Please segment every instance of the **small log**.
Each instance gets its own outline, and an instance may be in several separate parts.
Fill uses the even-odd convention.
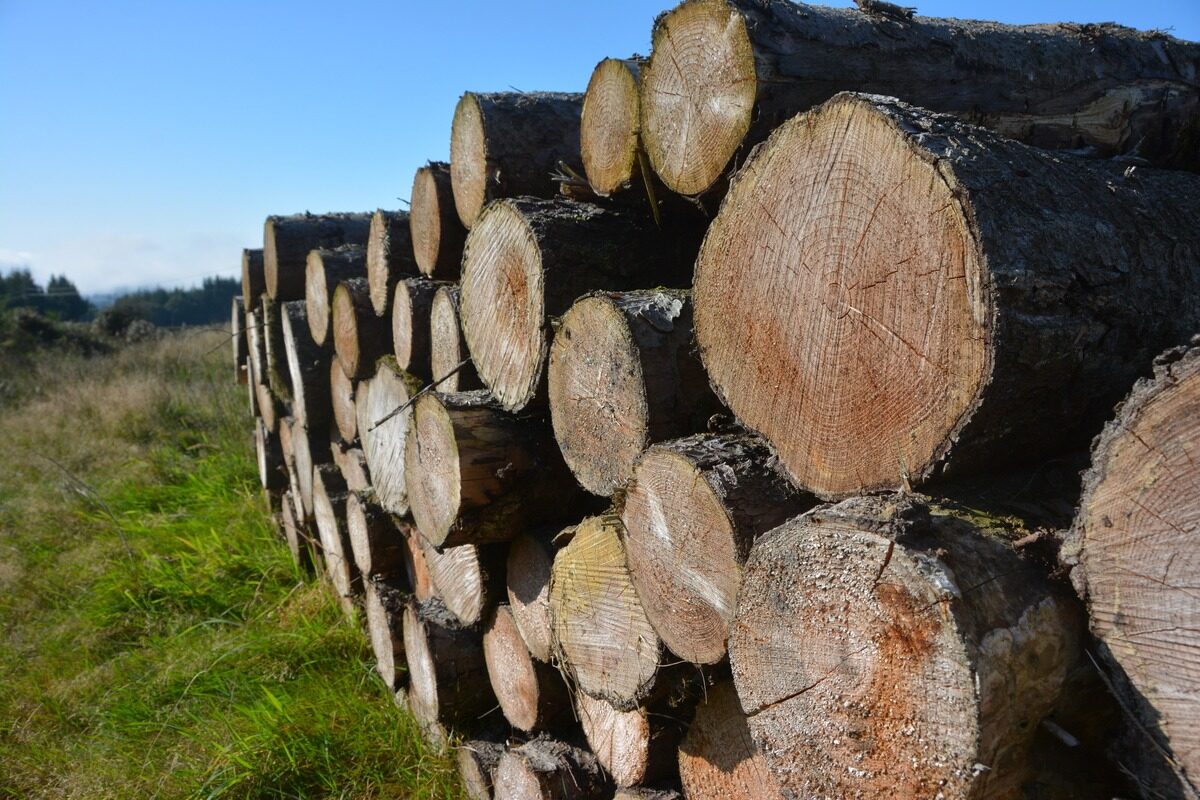
[[[678,790],[671,788],[656,788],[633,787],[618,789],[613,796],[613,800],[682,800],[683,797]]]
[[[992,521],[930,505],[918,495],[897,495],[850,499],[838,505],[819,507],[782,525],[754,543],[728,644],[733,676],[755,743],[787,796],[861,796],[1015,798],[1030,775],[1029,747],[1041,721],[1057,706],[1067,673],[1081,655],[1080,611],[1074,598],[1047,579],[1044,567],[1020,556],[1009,543],[1011,530],[984,528]]]
[[[598,800],[611,796],[612,788],[594,755],[587,751],[563,742],[546,738],[538,738],[505,752],[501,758],[494,775],[494,795],[497,800]]]
[[[433,281],[423,277],[412,277],[396,282],[391,309],[392,346],[399,366],[414,375],[426,379],[430,374],[430,319],[432,304],[437,291],[445,284]]]
[[[317,249],[309,252],[306,260],[305,297],[308,323],[313,340],[319,345],[326,345],[331,334],[331,309],[334,292],[341,282],[366,276],[367,250],[362,245],[349,244],[330,249]]]
[[[267,382],[273,394],[288,406],[292,399],[292,388],[283,335],[282,320],[282,310],[279,303],[264,295],[260,300],[260,318],[263,347],[266,359],[264,363]]]
[[[579,126],[583,96],[579,94],[535,92],[486,94],[467,92],[459,100],[452,123],[450,147],[450,173],[455,204],[460,220],[467,229],[472,228],[485,205],[494,199],[519,196],[553,197],[558,191],[550,176],[560,170],[559,163],[579,165]]]
[[[250,310],[259,308],[260,299],[266,289],[262,249],[243,249],[241,266],[242,292],[243,305],[245,309]]]
[[[341,605],[348,611],[353,607],[354,600],[362,593],[361,577],[354,562],[346,519],[346,509],[348,494],[340,472],[331,462],[315,465],[313,471],[312,486],[313,515],[321,543],[325,572]]]
[[[486,618],[487,614],[504,592],[504,547],[495,545],[461,545],[438,550],[429,544],[418,531],[412,534],[422,542],[423,558],[433,592],[464,626],[479,626]]]
[[[404,556],[405,571],[414,596],[419,603],[434,598],[438,596],[431,577],[429,567],[425,557],[425,547],[418,531],[410,524],[404,524],[400,526],[404,535],[406,550]]]
[[[599,62],[592,73],[583,101],[580,129],[580,146],[582,163],[591,189],[599,196],[606,197],[629,187],[641,176],[639,165],[640,137],[640,97],[639,90],[640,70],[646,60],[636,56],[628,59],[606,58]]]
[[[403,626],[403,617],[410,596],[407,583],[402,575],[373,575],[363,582],[366,625],[376,662],[376,670],[390,691],[395,692],[406,688],[407,677],[402,668],[405,661]]]
[[[464,742],[456,748],[456,764],[468,797],[472,800],[493,800],[493,775],[506,748],[502,743],[479,739],[475,739]]]
[[[428,277],[441,281],[458,281],[466,232],[455,208],[450,165],[444,162],[430,162],[416,171],[410,199],[411,206],[410,221],[413,253],[420,272]]]
[[[376,372],[369,381],[359,381],[356,394],[358,432],[379,504],[391,514],[402,517],[409,513],[409,502],[405,479],[405,442],[414,415],[409,400],[416,389],[414,380],[396,367],[394,360],[382,359],[376,365]]]
[[[330,249],[347,244],[366,246],[370,224],[370,213],[339,213],[320,215],[305,213],[288,216],[269,216],[264,223],[264,245],[263,252],[266,294],[278,302],[304,300],[307,258],[311,250]]]
[[[570,718],[570,700],[567,687],[559,673],[548,664],[534,659],[525,645],[508,606],[500,605],[493,609],[484,628],[483,639],[484,653],[491,685],[506,719],[517,729],[527,732],[548,730],[557,723]]]
[[[439,600],[429,600],[419,605],[411,601],[404,613],[404,645],[408,666],[410,707],[415,717],[425,725],[435,724],[460,731],[468,731],[479,726],[479,718],[496,705],[487,676],[480,633],[459,624]]]
[[[256,455],[259,477],[262,488],[268,491],[280,491],[287,487],[287,480],[279,434],[269,430],[262,419],[256,419],[255,434]]]
[[[370,300],[376,316],[385,318],[389,316],[390,304],[396,283],[405,278],[419,275],[413,253],[413,242],[410,230],[410,213],[402,211],[387,211],[379,209],[372,216],[366,254],[366,276],[368,281]]]
[[[330,397],[329,366],[332,360],[330,348],[320,346],[313,340],[307,322],[307,307],[303,301],[291,301],[281,305],[282,333],[283,343],[292,390],[292,415],[303,425],[313,432],[328,428],[332,406]]]
[[[290,490],[284,494],[282,501],[282,519],[284,536],[293,558],[299,569],[305,573],[310,574],[314,571],[314,557],[307,529],[297,508],[297,502],[294,493]]]
[[[549,596],[556,656],[580,690],[596,698],[608,701],[619,710],[633,710],[648,696],[655,683],[664,649],[637,597],[626,562],[621,519],[610,513],[586,519],[576,527],[573,539],[554,558]]]
[[[355,492],[374,492],[370,478],[365,455],[361,449],[356,447],[345,448],[338,464],[349,490]]]
[[[706,700],[697,710],[693,721],[679,749],[678,758],[679,773],[686,798],[698,800],[784,800],[781,788],[752,739],[746,719],[733,684],[727,681],[708,690]],[[903,796],[886,793],[882,796]]]
[[[338,359],[329,359],[330,400],[333,419],[337,430],[343,441],[351,443],[358,439],[357,421],[357,409],[355,401],[356,381],[347,376]]]
[[[461,324],[477,373],[507,410],[520,410],[544,392],[544,374],[550,335],[549,318],[563,315],[578,296],[597,290],[621,291],[652,285],[687,285],[699,238],[690,234],[669,235],[657,227],[649,215],[570,201],[517,198],[491,203],[468,236],[463,262],[461,286]]]
[[[271,431],[277,432],[279,428],[279,420],[283,415],[282,405],[271,390],[268,381],[266,364],[265,337],[262,329],[261,310],[256,310],[247,314],[248,374],[253,409]]]
[[[365,278],[356,278],[339,284],[334,292],[332,321],[334,348],[338,360],[347,376],[357,381],[372,374],[377,360],[391,351],[392,346],[388,321],[376,316],[370,301],[369,287]]]
[[[390,515],[375,503],[371,494],[363,492],[350,492],[346,500],[347,529],[354,560],[359,572],[367,577],[403,571],[404,567],[404,555],[407,550],[404,533],[399,530]]]
[[[332,461],[327,437],[315,436],[301,423],[293,419],[290,435],[295,467],[295,474],[299,492],[300,507],[306,520],[311,520],[314,514],[313,497],[313,483],[312,478],[314,466]]]
[[[435,295],[430,312],[430,365],[432,378],[439,392],[452,393],[483,388],[469,355],[462,336],[459,305],[460,292],[457,285],[441,285]]]
[[[233,296],[231,307],[231,323],[230,330],[234,364],[235,376],[239,384],[244,385],[248,383],[248,347],[245,326],[245,310],[241,296]]]
[[[678,777],[677,749],[686,729],[686,716],[682,719],[672,716],[674,709],[666,707],[653,711],[644,706],[627,711],[619,711],[606,701],[593,698],[582,691],[575,695],[576,712],[590,749],[618,786],[629,787],[661,780],[670,780]]]
[[[451,395],[427,394],[418,397],[414,406],[413,430],[407,443],[405,459],[406,480],[413,517],[425,538],[436,547],[509,541],[522,530],[570,515],[580,492],[571,477],[545,423],[505,413],[484,390]]]
[[[917,485],[943,473],[991,470],[1005,464],[1043,459],[1084,446],[1101,428],[1113,405],[1162,349],[1185,342],[1200,326],[1200,260],[1200,175],[1120,166],[1031,148],[966,123],[880,97],[844,94],[782,126],[740,173],[707,235],[695,268],[695,334],[713,386],[739,420],[768,439],[794,483],[831,500],[852,494]]]
[[[560,321],[549,355],[548,394],[554,431],[565,460],[579,482],[591,493],[609,497],[631,477],[636,459],[650,444],[702,431],[710,417],[720,409],[692,343],[692,309],[690,293],[680,290],[644,290],[619,293],[598,292],[576,301]]]
[[[531,533],[523,533],[513,539],[509,551],[506,566],[507,593],[510,611],[523,640],[533,657],[540,661],[549,662],[552,654],[552,627],[549,602],[549,586],[555,551],[552,540],[559,530],[547,528]]]

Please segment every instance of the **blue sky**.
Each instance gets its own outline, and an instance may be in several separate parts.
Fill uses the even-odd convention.
[[[27,264],[40,278],[64,272],[87,293],[143,284],[186,285],[215,274],[236,275],[242,246],[261,246],[261,221],[270,213],[403,207],[415,169],[427,159],[447,157],[450,118],[462,90],[583,90],[594,64],[604,56],[648,51],[653,17],[675,3],[657,0],[347,1],[338,3],[262,0],[108,0],[0,0],[0,268]],[[1133,2],[1058,0],[999,2],[939,0],[919,5],[919,14],[986,18],[1017,22],[1113,20],[1140,28],[1170,28],[1179,37],[1200,40],[1200,1]]]

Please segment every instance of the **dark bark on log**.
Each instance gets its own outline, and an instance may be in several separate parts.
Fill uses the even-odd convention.
[[[1200,321],[1200,175],[1118,166],[1030,148],[968,124],[879,97],[841,94],[820,108],[785,124],[743,169],[710,229],[695,269],[695,328],[703,359],[715,388],[742,422],[767,437],[794,482],[825,498],[918,484],[943,471],[960,474],[1046,458],[1081,446],[1099,430],[1113,405],[1163,348],[1187,341]]]
[[[333,463],[321,463],[313,468],[313,515],[320,538],[326,576],[332,585],[339,602],[349,612],[362,592],[361,576],[355,564],[346,521],[346,509],[348,494],[340,472]]]
[[[374,575],[364,581],[364,603],[367,629],[376,660],[376,669],[389,690],[393,692],[404,689],[407,683],[407,676],[402,669],[405,659],[403,628],[403,616],[410,597],[408,585],[403,575]]]
[[[549,588],[552,566],[556,550],[552,541],[560,531],[556,528],[544,528],[534,532],[521,534],[514,538],[509,549],[506,566],[507,596],[512,615],[523,640],[535,659],[549,663],[552,653],[552,626],[549,603]]]
[[[313,341],[322,346],[330,342],[332,300],[336,288],[341,282],[367,276],[367,249],[360,245],[352,244],[329,249],[311,250],[306,260],[305,298],[308,322]]]
[[[429,162],[426,166],[419,168],[415,175],[410,199],[411,209],[410,219],[412,243],[415,259],[421,273],[428,277],[443,281],[457,281],[460,273],[462,251],[466,233],[455,207],[451,177],[450,164],[443,162]]]
[[[339,284],[334,293],[332,321],[334,348],[338,360],[347,376],[355,380],[360,380],[373,374],[377,360],[392,351],[391,332],[387,319],[375,315],[370,299],[369,287],[365,278],[356,278]]]
[[[244,308],[249,310],[258,309],[260,299],[266,290],[262,249],[242,249],[242,298]]]
[[[430,313],[430,366],[432,379],[437,385],[437,390],[444,393],[453,393],[483,388],[464,342],[460,321],[460,290],[456,284],[440,286],[433,301]]]
[[[265,364],[267,382],[273,394],[286,406],[290,406],[292,399],[292,388],[283,336],[281,305],[265,295],[260,300],[260,316],[262,339],[266,359]]]
[[[306,304],[302,301],[291,301],[281,305],[282,331],[283,343],[292,390],[292,414],[296,420],[315,434],[329,428],[331,408],[329,366],[332,360],[330,348],[317,345],[312,338],[307,321]]]
[[[395,285],[391,313],[392,346],[399,366],[414,375],[427,380],[430,375],[430,316],[434,297],[439,289],[447,284],[430,280],[423,276],[403,279]]]
[[[421,722],[439,724],[444,727],[465,732],[480,727],[480,718],[497,704],[487,678],[481,639],[478,631],[462,627],[439,600],[431,600],[419,605],[410,603],[404,614],[404,642],[409,674],[409,701],[414,715]]]
[[[358,439],[357,420],[357,408],[355,403],[356,381],[348,377],[336,359],[329,359],[330,363],[329,373],[331,409],[336,428],[342,440],[347,443],[353,443]]]
[[[652,165],[667,185],[681,194],[696,195],[715,185],[725,169],[787,119],[844,90],[890,95],[938,111],[954,113],[1040,147],[1086,149],[1099,155],[1130,154],[1167,166],[1200,168],[1195,143],[1200,131],[1199,45],[1154,32],[1141,32],[1111,24],[1004,25],[992,22],[917,17],[911,19],[775,0],[689,0],[655,22],[652,57],[642,72],[642,137]]]
[[[455,755],[458,771],[470,800],[493,800],[493,776],[501,757],[505,751],[505,747],[502,743],[479,739],[464,742],[458,746]]]
[[[507,751],[501,758],[494,777],[495,800],[598,800],[611,796],[612,787],[593,754],[564,742],[545,738],[539,738]]]
[[[559,190],[551,175],[559,171],[559,161],[573,166],[581,163],[579,151],[580,133],[579,125],[583,99],[583,94],[533,92],[484,94],[468,92],[461,97],[455,111],[451,134],[451,179],[455,205],[460,219],[468,230],[474,225],[485,205],[494,199],[519,196],[553,197]]]
[[[416,380],[397,368],[393,359],[384,359],[376,362],[376,372],[369,381],[363,380],[358,383],[356,397],[358,432],[379,504],[391,514],[402,517],[409,513],[408,493],[405,480],[405,445],[413,414],[409,400],[417,388]]]
[[[683,797],[678,790],[671,788],[664,788],[660,789],[639,787],[632,787],[617,790],[612,800],[682,800]]]
[[[1067,591],[1047,580],[1044,566],[1021,558],[1008,541],[1012,531],[991,529],[992,521],[929,505],[918,495],[892,495],[848,500],[836,506],[823,506],[785,523],[756,542],[747,567],[728,647],[734,678],[753,738],[785,793],[791,796],[871,796],[1005,798],[1017,796],[1029,776],[1030,742],[1040,722],[1057,706],[1068,672],[1080,656],[1082,612]]]
[[[377,317],[388,317],[395,285],[399,280],[419,274],[413,252],[413,242],[410,227],[410,212],[377,210],[372,217],[367,249],[366,274],[372,306]]]
[[[570,699],[567,687],[558,671],[548,664],[534,659],[525,645],[508,606],[500,605],[493,609],[484,627],[483,644],[490,682],[506,719],[516,728],[525,732],[550,730],[558,724],[574,722],[570,711]]]
[[[371,215],[367,213],[341,213],[318,215],[305,213],[288,216],[269,216],[264,225],[264,245],[263,252],[266,294],[278,302],[304,300],[307,256],[311,250],[330,249],[346,244],[367,245]]]
[[[635,56],[629,59],[606,58],[597,65],[592,74],[585,94],[581,113],[580,136],[581,161],[590,186],[596,194],[603,197],[629,188],[640,189],[634,182],[642,180],[639,165],[640,139],[640,70],[646,60]]]
[[[258,419],[255,426],[255,435],[256,455],[259,477],[262,488],[268,491],[280,491],[287,487],[287,477],[284,467],[283,455],[279,435],[270,431],[262,420]]]
[[[404,539],[404,533],[400,531],[390,515],[374,502],[373,494],[365,492],[351,492],[346,501],[347,527],[355,564],[360,572],[367,576],[404,572],[404,555],[407,549]]]
[[[433,592],[462,625],[477,627],[485,620],[488,612],[503,595],[505,582],[505,548],[501,545],[462,545],[438,550],[431,546],[417,530],[412,533],[421,543],[424,563]]]
[[[550,335],[550,318],[564,314],[578,297],[595,290],[620,291],[655,285],[688,285],[698,241],[696,230],[667,231],[657,228],[649,215],[563,200],[515,198],[491,204],[467,238],[461,286],[461,319],[465,338],[480,377],[507,409],[519,411],[545,390],[544,374]]]
[[[732,683],[727,682],[710,689],[706,700],[699,708],[678,753],[678,765],[685,796],[692,800],[784,800],[781,788],[752,739],[745,716]]]
[[[234,372],[238,383],[244,385],[248,383],[248,347],[245,326],[245,310],[241,296],[235,296],[232,301],[231,308],[231,324],[230,329],[234,366]]]

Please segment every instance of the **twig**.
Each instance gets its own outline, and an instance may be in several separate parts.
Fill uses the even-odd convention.
[[[442,377],[419,390],[406,402],[375,422],[367,431],[372,432],[385,423],[415,403],[418,398],[427,393],[434,390],[440,384],[456,374],[472,360],[468,357],[462,361]]]

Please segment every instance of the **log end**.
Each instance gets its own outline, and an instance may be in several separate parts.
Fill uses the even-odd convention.
[[[753,741],[733,684],[727,682],[714,687],[708,691],[706,700],[697,710],[691,726],[679,749],[679,772],[686,797],[698,800],[719,800],[734,797],[750,800],[781,800],[783,796],[778,783]]]
[[[532,655],[541,662],[549,662],[552,654],[551,620],[549,602],[549,588],[553,555],[550,544],[546,538],[527,533],[518,536],[512,541],[508,555],[506,568],[507,590],[510,609],[523,640]]]
[[[452,124],[450,148],[451,164],[451,181],[456,210],[463,225],[469,229],[474,225],[486,200],[489,179],[483,114],[479,102],[473,93],[467,92],[461,97],[456,107]]]
[[[486,663],[491,684],[506,719],[517,729],[528,732],[535,730],[542,721],[540,713],[543,703],[538,673],[533,659],[525,645],[509,607],[502,605],[496,607],[485,626],[483,642]]]
[[[442,546],[460,512],[462,492],[460,464],[455,427],[445,407],[436,395],[427,394],[419,397],[413,405],[413,428],[405,447],[405,464],[408,498],[414,519],[423,536],[434,546]]]
[[[599,63],[592,74],[585,95],[581,119],[581,153],[585,172],[591,187],[599,196],[607,196],[630,185],[636,167],[639,142],[640,108],[637,65],[633,62],[621,59],[607,58]]]

